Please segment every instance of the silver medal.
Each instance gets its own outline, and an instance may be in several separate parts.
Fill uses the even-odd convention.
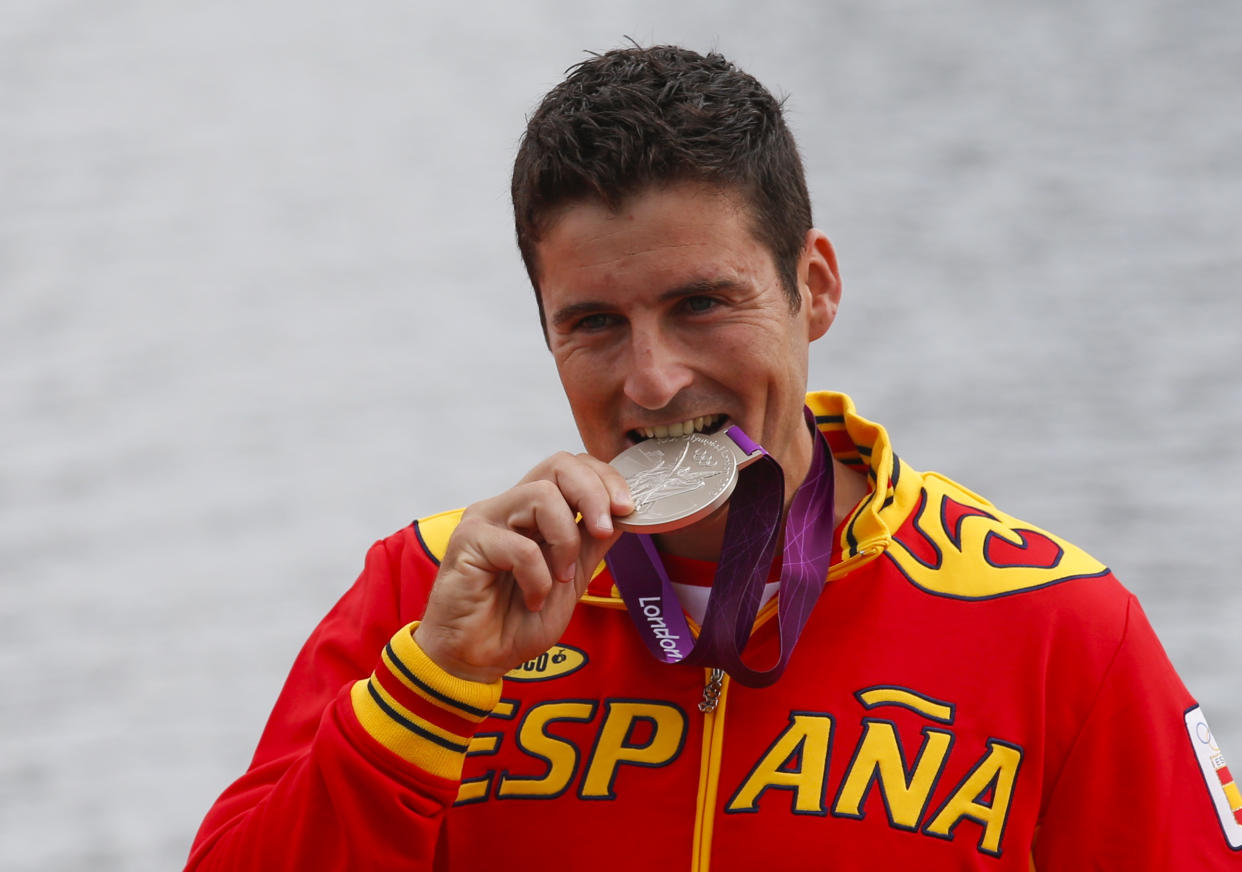
[[[636,508],[631,514],[613,519],[620,528],[631,532],[653,534],[677,529],[694,523],[708,516],[728,500],[738,481],[738,470],[762,455],[761,448],[748,455],[727,433],[720,432],[713,434],[693,434],[686,436],[648,439],[632,446],[613,458],[611,464],[626,478]]]

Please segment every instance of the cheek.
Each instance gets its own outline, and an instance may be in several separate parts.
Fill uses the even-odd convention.
[[[718,337],[712,342],[710,352],[729,370],[736,371],[738,375],[781,382],[801,373],[804,378],[807,367],[807,347],[805,341],[800,342],[785,331],[770,330],[759,333],[753,332],[741,332],[737,335]]]
[[[756,378],[761,372],[768,381],[769,403],[780,407],[793,406],[802,407],[807,383],[809,360],[807,343],[785,334],[772,335],[757,361]]]
[[[598,404],[600,397],[598,386],[588,379],[583,379],[562,373],[562,388],[573,412],[575,417],[579,417],[585,412]]]
[[[573,413],[580,426],[585,423],[584,417],[591,415],[593,410],[606,404],[611,389],[608,377],[609,368],[598,366],[592,358],[586,355],[574,354],[557,360],[557,369],[563,390]]]
[[[555,365],[562,384],[568,392],[583,384],[589,383],[596,368],[591,364],[591,357],[580,350],[572,347],[568,348],[553,349],[553,354]]]

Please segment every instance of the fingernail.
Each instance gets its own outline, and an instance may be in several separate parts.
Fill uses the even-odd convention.
[[[603,531],[607,535],[613,533],[613,524],[611,515],[607,513],[601,513],[598,518],[597,524]]]
[[[570,564],[561,575],[561,580],[566,583],[570,583],[574,582],[576,575],[576,564]]]

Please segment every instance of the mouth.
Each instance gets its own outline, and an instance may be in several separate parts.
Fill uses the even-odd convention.
[[[652,438],[664,438],[690,435],[696,433],[714,433],[725,423],[727,416],[723,414],[714,414],[694,418],[674,423],[657,425],[650,427],[641,427],[628,431],[627,435],[633,444]]]

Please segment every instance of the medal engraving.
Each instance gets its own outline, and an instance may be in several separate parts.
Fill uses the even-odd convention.
[[[635,505],[634,513],[614,519],[622,529],[640,533],[664,532],[692,524],[709,515],[726,502],[737,483],[738,450],[732,441],[720,434],[692,434],[688,436],[649,439],[630,447],[610,462],[627,479]]]

